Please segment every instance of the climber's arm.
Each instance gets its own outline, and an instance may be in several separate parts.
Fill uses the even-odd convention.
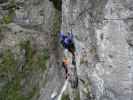
[[[65,34],[62,32],[60,32],[60,41],[64,40]]]
[[[70,40],[73,40],[73,34],[74,33],[70,32],[68,34]]]

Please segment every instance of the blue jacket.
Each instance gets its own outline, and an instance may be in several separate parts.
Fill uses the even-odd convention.
[[[68,35],[65,35],[62,31],[60,34],[60,41],[64,47],[64,48],[68,48],[69,45],[73,43],[73,34],[72,33],[68,33]]]

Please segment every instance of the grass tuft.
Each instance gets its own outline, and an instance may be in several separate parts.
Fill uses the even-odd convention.
[[[11,16],[7,15],[3,17],[3,22],[4,24],[8,24],[12,22],[12,20]]]
[[[70,100],[70,98],[68,94],[64,94],[64,96],[63,94],[61,100]]]

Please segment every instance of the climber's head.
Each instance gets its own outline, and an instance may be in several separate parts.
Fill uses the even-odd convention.
[[[73,42],[73,34],[69,32],[66,33],[68,34],[66,34],[62,32],[60,34],[60,41],[62,44],[64,48],[68,48]]]

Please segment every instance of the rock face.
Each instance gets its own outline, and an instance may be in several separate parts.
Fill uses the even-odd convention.
[[[60,46],[59,41],[59,37],[58,35],[59,31],[68,32],[73,32],[75,38],[76,54],[77,71],[79,82],[80,100],[133,100],[133,32],[133,0],[62,0],[62,4],[60,0],[46,0],[0,0],[0,100],[50,100],[53,95],[55,99],[58,96],[65,81],[64,71],[61,65],[62,62],[63,50]],[[69,97],[66,93],[63,100]]]
[[[132,78],[132,27],[132,17],[133,12],[132,7],[133,3],[132,0],[77,0],[64,0],[62,6],[62,31],[68,32],[66,31],[72,31],[75,36],[75,42],[77,51],[78,73],[80,80],[81,100],[88,100],[91,94],[92,95],[94,96],[96,100],[131,100],[133,99],[132,94],[132,83],[133,85]],[[92,94],[89,93],[91,92]]]

